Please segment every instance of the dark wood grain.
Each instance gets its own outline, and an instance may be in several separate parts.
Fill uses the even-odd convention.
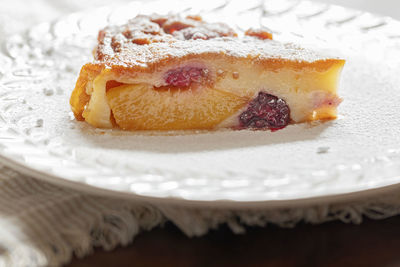
[[[387,219],[378,221],[366,220],[360,225],[354,225],[335,222],[318,225],[299,225],[292,229],[284,229],[273,226],[262,228],[248,228],[246,234],[240,235],[234,235],[225,226],[202,237],[194,238],[188,238],[170,223],[163,228],[159,228],[140,234],[130,246],[123,248],[119,248],[111,252],[97,251],[92,255],[82,259],[74,259],[67,267],[110,266],[233,266],[400,266],[400,215]]]

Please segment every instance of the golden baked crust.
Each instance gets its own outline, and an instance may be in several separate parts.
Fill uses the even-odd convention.
[[[232,68],[244,66],[271,73],[289,70],[292,73],[310,73],[322,74],[332,72],[334,77],[344,65],[344,60],[326,57],[313,51],[304,49],[292,44],[285,44],[271,40],[273,36],[266,31],[258,29],[250,29],[241,37],[227,25],[220,23],[206,23],[198,16],[191,16],[184,18],[177,16],[138,16],[122,26],[110,26],[100,31],[98,37],[98,44],[94,52],[94,62],[83,66],[75,88],[71,96],[70,103],[75,116],[79,120],[85,120],[97,127],[112,127],[115,123],[113,115],[105,96],[108,90],[123,84],[136,84],[147,83],[157,88],[169,85],[161,78],[168,69],[187,64],[203,64],[197,62],[207,62],[224,68],[223,73],[232,72],[232,77],[236,79]],[[335,112],[328,107],[328,111],[320,113],[312,119],[327,119],[336,117]],[[333,85],[328,89],[332,102],[336,103],[336,83],[332,78]],[[212,74],[211,84],[218,84],[219,80],[224,79],[224,75]],[[238,97],[251,98],[250,94],[235,92]],[[97,111],[95,116],[93,110],[105,109],[100,120]],[[310,115],[306,115],[294,121],[303,121],[311,119]],[[104,89],[96,89],[96,85]],[[96,94],[96,100],[91,100]],[[326,106],[319,109],[325,110]]]
[[[109,67],[118,67],[128,69],[132,71],[145,71],[152,72],[156,66],[162,66],[172,61],[180,61],[189,59],[200,55],[206,59],[220,55],[235,60],[242,58],[249,59],[270,69],[290,66],[288,67],[301,68],[317,64],[322,68],[328,68],[337,61],[325,57],[310,50],[306,50],[292,44],[284,44],[277,42],[267,42],[262,40],[272,40],[272,34],[260,29],[250,29],[245,33],[245,37],[240,38],[234,30],[222,23],[206,23],[199,17],[187,17],[183,19],[176,16],[169,17],[151,16],[139,16],[123,26],[108,27],[99,32],[98,45],[95,51],[95,64],[104,64]]]

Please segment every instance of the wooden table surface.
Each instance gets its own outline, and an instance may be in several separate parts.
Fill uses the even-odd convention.
[[[246,234],[240,235],[233,235],[225,225],[203,237],[193,238],[188,238],[171,224],[138,235],[131,246],[117,249],[111,252],[97,251],[93,254],[83,259],[74,259],[67,267],[108,266],[231,266],[380,266],[400,266],[400,215],[388,219],[377,221],[365,219],[361,225],[346,224],[339,222],[326,223],[321,225],[299,225],[292,229],[284,229],[273,226],[262,228],[248,228]]]

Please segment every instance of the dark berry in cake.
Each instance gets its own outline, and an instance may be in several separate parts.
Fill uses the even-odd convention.
[[[258,96],[249,103],[248,107],[245,111],[240,114],[239,119],[240,123],[240,127],[244,128],[263,129],[267,128],[274,130],[282,128],[288,125],[290,121],[290,109],[287,104],[284,100],[273,95],[263,92],[259,92]]]

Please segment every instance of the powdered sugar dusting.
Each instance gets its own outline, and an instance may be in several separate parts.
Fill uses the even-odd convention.
[[[224,55],[236,58],[250,58],[256,61],[269,60],[273,59],[300,62],[311,62],[329,59],[329,56],[312,50],[302,48],[291,43],[284,43],[250,36],[238,37],[236,33],[225,24],[217,23],[210,24],[193,19],[184,19],[177,16],[166,17],[154,16],[139,16],[125,25],[106,28],[100,32],[96,58],[98,63],[105,62],[110,65],[119,65],[128,67],[137,66],[148,66],[175,58],[183,58],[189,56],[205,54]],[[196,34],[205,38],[196,38]]]

